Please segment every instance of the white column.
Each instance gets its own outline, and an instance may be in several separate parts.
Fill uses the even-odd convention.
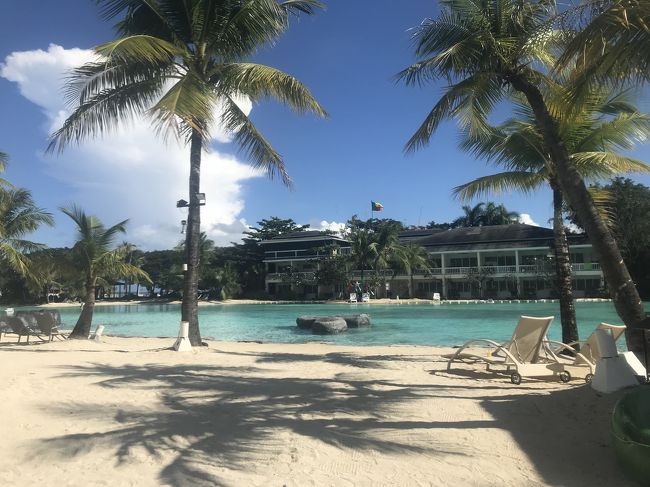
[[[521,288],[520,283],[520,271],[519,267],[520,263],[519,258],[519,251],[515,249],[515,253],[516,273],[515,272],[516,280],[516,285],[517,293],[519,296]]]

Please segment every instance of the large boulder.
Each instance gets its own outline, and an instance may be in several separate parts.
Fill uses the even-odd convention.
[[[340,317],[318,317],[314,319],[312,327],[312,332],[318,334],[337,334],[346,331],[348,327],[345,320]]]
[[[371,326],[371,323],[369,315],[364,313],[365,314],[353,315],[345,315],[341,316],[345,321],[348,327],[348,328],[352,328],[367,327]]]
[[[311,329],[314,322],[317,318],[318,317],[312,316],[300,316],[296,318],[296,320],[297,326],[302,329]]]

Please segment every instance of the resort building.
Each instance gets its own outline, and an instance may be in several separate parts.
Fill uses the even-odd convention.
[[[350,242],[345,239],[320,232],[299,232],[261,242],[265,252],[264,262],[267,270],[266,289],[270,295],[278,297],[299,297],[305,299],[323,299],[341,297],[354,286],[370,284],[377,297],[407,297],[410,282],[415,297],[431,299],[433,293],[439,293],[443,299],[536,299],[557,297],[557,291],[554,287],[555,268],[551,261],[553,254],[553,233],[552,229],[522,224],[445,229],[402,231],[400,238],[401,243],[416,243],[425,248],[430,256],[430,269],[415,270],[412,275],[390,269],[368,270],[348,269],[348,285],[319,286],[315,276],[323,260],[335,252],[348,255],[351,251]],[[603,294],[604,283],[600,266],[590,244],[584,235],[569,235],[575,297],[595,297]]]

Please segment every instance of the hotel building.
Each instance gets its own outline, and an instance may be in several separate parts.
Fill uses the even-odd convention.
[[[522,224],[444,229],[406,231],[399,234],[401,243],[418,243],[427,250],[430,258],[429,269],[415,270],[412,277],[401,271],[386,269],[375,271],[348,268],[348,282],[373,281],[373,288],[379,297],[390,296],[408,297],[408,285],[412,278],[414,297],[431,299],[433,293],[439,293],[443,299],[537,299],[558,297],[553,284],[555,274],[554,267],[548,260],[553,254],[553,230],[545,228]],[[351,253],[350,242],[344,238],[315,231],[288,234],[260,243],[264,250],[264,261],[266,268],[266,290],[272,296],[279,298],[322,299],[346,297],[348,289],[343,286],[319,286],[314,277],[320,262],[334,251],[343,254]],[[574,281],[574,293],[577,298],[602,296],[604,284],[600,265],[585,235],[568,235]]]

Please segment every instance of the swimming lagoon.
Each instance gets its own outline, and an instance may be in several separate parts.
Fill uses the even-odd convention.
[[[199,307],[201,333],[204,338],[228,341],[256,341],[278,343],[300,343],[314,341],[348,345],[388,345],[397,344],[445,346],[457,345],[469,339],[481,337],[502,340],[509,339],[520,315],[556,316],[548,336],[558,341],[561,337],[558,303],[431,304],[373,305],[361,304],[278,304],[208,305]],[[170,337],[177,336],[180,318],[180,304],[140,304],[134,305],[96,306],[92,325],[105,324],[105,334],[127,336]],[[330,336],[315,335],[297,328],[295,318],[301,315],[332,315],[368,313],[374,325],[368,329],[352,329],[343,334]],[[616,324],[622,323],[611,302],[581,302],[576,304],[577,316],[581,338],[586,338],[600,321]],[[66,328],[72,328],[80,313],[79,308],[60,308],[62,320]]]

